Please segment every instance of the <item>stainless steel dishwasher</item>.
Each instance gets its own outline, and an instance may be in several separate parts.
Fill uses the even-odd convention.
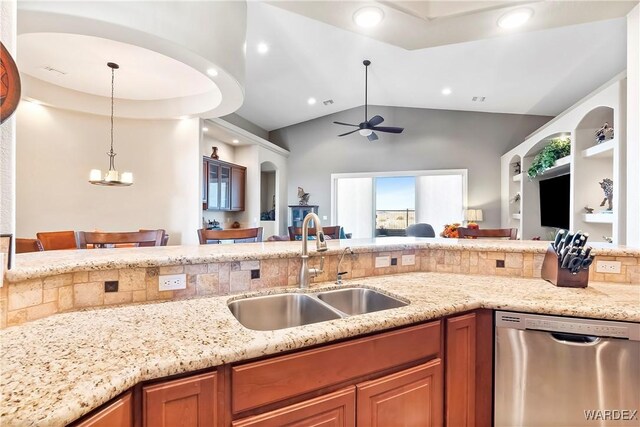
[[[497,311],[495,321],[495,385],[494,418],[495,426],[557,426],[561,427],[592,426],[640,426],[640,323],[606,321]]]

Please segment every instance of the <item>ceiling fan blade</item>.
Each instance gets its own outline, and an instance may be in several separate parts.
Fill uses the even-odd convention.
[[[353,133],[359,131],[359,129],[355,129],[355,130],[348,132],[338,135],[340,137],[348,135]]]
[[[373,127],[370,129],[377,131],[385,132],[390,133],[396,133],[398,134],[403,132],[404,128],[396,127]]]
[[[359,125],[345,123],[343,122],[334,121],[333,123],[336,124],[350,126],[359,127]]]
[[[372,142],[378,140],[378,137],[375,132],[372,132],[371,134],[367,136],[367,139]]]
[[[368,121],[369,126],[373,127],[378,125],[381,124],[384,120],[384,118],[378,115],[377,115],[373,117]]]

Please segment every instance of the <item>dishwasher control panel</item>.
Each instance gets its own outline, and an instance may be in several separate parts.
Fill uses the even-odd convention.
[[[636,323],[586,319],[542,315],[523,313],[517,313],[498,311],[496,313],[496,328],[508,328],[526,330],[533,330],[568,333],[591,336],[620,338],[634,340],[640,340],[640,324]]]

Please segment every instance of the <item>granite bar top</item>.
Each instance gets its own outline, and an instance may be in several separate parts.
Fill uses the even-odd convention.
[[[73,421],[138,383],[143,381],[273,354],[423,321],[482,307],[488,308],[636,322],[640,321],[640,286],[593,283],[586,289],[558,288],[542,280],[430,273],[408,274],[351,280],[342,285],[371,287],[409,301],[409,306],[288,329],[264,332],[248,330],[240,325],[227,308],[228,301],[249,295],[211,297],[187,300],[99,309],[60,314],[0,331],[2,370],[0,380],[0,424],[4,426],[61,426]],[[338,287],[326,284],[312,287],[311,292]]]
[[[301,249],[301,242],[289,242],[285,241],[244,244],[192,245],[111,249],[50,251],[20,254],[15,257],[14,267],[6,273],[5,280],[13,282],[73,272],[143,267],[148,267],[281,258],[288,258],[298,255]],[[533,253],[544,253],[550,242],[536,241],[483,240],[403,237],[384,237],[372,239],[347,239],[328,241],[328,254],[336,254],[349,245],[355,252],[378,252],[385,251],[431,249]],[[636,248],[593,243],[594,254],[605,256],[633,256],[640,257],[640,248]],[[313,253],[315,246],[314,241],[309,241],[309,248]]]

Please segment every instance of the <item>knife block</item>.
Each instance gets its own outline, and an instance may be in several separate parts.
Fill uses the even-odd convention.
[[[542,278],[556,286],[560,287],[583,288],[587,287],[589,278],[589,269],[580,269],[578,273],[572,274],[570,270],[561,268],[561,262],[557,257],[556,253],[551,245],[548,246],[542,266],[541,275]]]

